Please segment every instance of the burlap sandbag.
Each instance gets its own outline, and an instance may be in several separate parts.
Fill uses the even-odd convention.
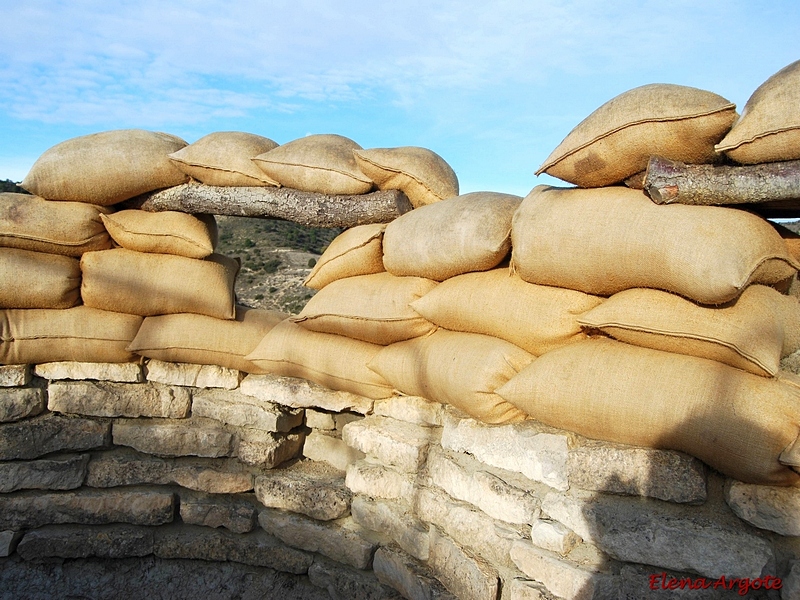
[[[353,151],[359,169],[374,182],[379,190],[402,190],[415,208],[459,195],[459,186],[456,174],[447,162],[442,157],[430,150],[418,147],[400,147],[396,148],[381,148]]]
[[[377,345],[332,334],[313,332],[286,320],[274,327],[245,359],[254,363],[265,372],[283,376],[303,378],[334,390],[344,391],[375,399],[391,397],[393,391],[391,385],[381,376],[369,369],[367,365],[382,347]]]
[[[420,299],[412,302],[411,308],[436,325],[454,331],[477,333],[494,336],[508,341],[536,356],[586,337],[577,320],[578,316],[600,304],[603,299],[576,291],[527,283],[505,268],[456,276],[441,283]]]
[[[419,314],[408,305],[436,287],[436,282],[418,277],[397,277],[384,272],[375,274],[350,277],[332,282],[312,297],[300,313],[289,320],[313,331],[341,335],[379,345],[386,345],[428,334],[435,329],[434,325]]]
[[[629,288],[646,287],[670,291],[704,304],[719,304],[732,300],[750,283],[772,284],[790,278],[799,266],[789,255],[782,239],[766,221],[755,215],[738,209],[712,206],[656,205],[640,192],[623,187],[592,189],[569,189],[537,186],[525,199],[514,217],[512,236],[513,250],[512,264],[522,279],[534,283],[569,288],[600,295],[610,295]]]
[[[511,224],[513,215],[521,203],[521,198],[513,195],[493,192],[474,192],[418,208],[399,217],[387,225],[383,240],[384,264],[387,271],[398,276],[416,276],[441,281],[468,272],[488,270],[495,267],[508,256],[511,245]]]
[[[101,220],[101,214],[111,210],[90,204],[73,202],[51,202],[37,196],[18,193],[0,193],[0,246],[71,256],[79,256],[86,251],[107,249],[111,247],[111,240]]]
[[[11,309],[0,311],[0,364],[34,364],[63,361],[88,362],[126,362],[137,360],[137,356],[126,350],[126,346],[135,338],[143,317],[104,311],[84,306],[78,306],[70,309],[37,309],[25,310]]]
[[[618,183],[646,168],[651,154],[687,163],[698,164],[714,162],[717,158],[713,146],[727,134],[736,118],[735,105],[718,95],[694,88],[670,84],[650,84],[624,92],[597,109],[573,129],[538,169],[537,175],[543,172],[582,187],[601,187]]]
[[[306,287],[319,290],[331,282],[342,278],[382,272],[385,270],[383,263],[382,239],[386,224],[368,224],[353,227],[346,230],[334,239],[323,253],[312,270],[303,283]]]
[[[187,175],[175,167],[167,155],[187,145],[184,140],[170,134],[134,129],[108,131],[69,139],[50,148],[39,157],[21,184],[27,191],[50,200],[76,201],[108,206],[150,191],[177,185],[188,181]]]
[[[216,254],[202,260],[172,255],[143,253],[120,248],[111,250],[87,253],[82,256],[81,267],[83,277],[81,294],[85,305],[101,309],[146,316],[179,313],[195,313],[222,319],[233,319],[235,315],[234,297],[234,282],[239,266],[238,261]]]
[[[41,308],[64,309],[75,306],[80,303],[80,295],[81,275],[79,259],[59,255],[9,248],[0,248],[0,308],[23,308],[28,309]]]
[[[328,134],[319,134],[304,137],[290,142],[255,157],[253,161],[267,176],[285,186],[303,191],[334,195],[365,194],[373,188],[373,182],[359,170],[352,151],[362,149],[356,142],[340,135]]]
[[[254,164],[252,159],[277,147],[277,143],[268,138],[250,133],[231,131],[209,133],[195,142],[169,155],[176,167],[194,179],[208,185],[219,186],[275,186],[279,185]]]
[[[800,114],[796,108],[800,103],[800,59],[777,72],[756,89],[745,105],[741,115],[727,135],[717,144],[716,149],[739,163],[752,164],[800,159]]]
[[[194,215],[174,211],[152,212],[140,210],[123,210],[109,215],[101,215],[102,220],[112,238],[119,246],[134,251],[150,253],[171,254],[193,258],[205,258],[213,253],[217,243],[218,233],[216,222],[213,215]]]
[[[453,332],[441,329],[428,336],[393,344],[381,350],[369,364],[370,369],[381,375],[402,394],[424,397],[432,401],[450,404],[480,420],[489,423],[505,423],[523,420],[527,415],[494,392],[534,360],[533,356],[510,343],[493,337],[477,334]]]
[[[129,351],[150,358],[171,362],[217,365],[250,373],[265,373],[259,367],[243,358],[254,350],[269,331],[289,315],[277,311],[261,310],[237,306],[235,320],[226,320],[189,313],[146,317],[133,340],[128,347]]]
[[[699,458],[724,474],[745,482],[770,485],[788,485],[800,483],[800,476],[778,462],[779,455],[796,440],[800,431],[800,388],[775,378],[764,378],[711,360],[639,347],[604,338],[596,338],[569,345],[542,356],[498,390],[498,394],[543,423],[592,438],[633,445],[682,451]]]

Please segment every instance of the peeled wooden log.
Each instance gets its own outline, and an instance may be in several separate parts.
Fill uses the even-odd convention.
[[[335,196],[306,192],[288,188],[258,187],[224,187],[189,183],[142,195],[123,204],[125,208],[136,208],[153,212],[164,211],[176,211],[197,214],[225,215],[281,219],[307,226],[347,228],[358,225],[376,223],[387,223],[413,208],[403,192],[395,190],[379,191],[363,195]]]

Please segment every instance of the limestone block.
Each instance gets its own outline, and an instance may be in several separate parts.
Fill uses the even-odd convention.
[[[44,390],[39,388],[22,388],[24,387],[10,388],[0,388],[0,422],[11,422],[38,415],[45,410],[46,403]]]
[[[790,569],[788,575],[783,580],[783,587],[781,591],[781,600],[793,600],[800,597],[800,560],[795,560],[790,562]]]
[[[230,456],[233,451],[234,439],[231,433],[225,431],[214,421],[193,418],[182,420],[153,419],[118,420],[113,423],[112,432],[114,445],[128,446],[145,453],[164,456],[188,456],[217,457]]]
[[[336,429],[336,424],[333,414],[309,408],[305,410],[305,422],[306,426],[312,429],[317,429],[331,431]]]
[[[27,461],[0,462],[0,493],[9,493],[14,491],[26,489],[63,490],[75,489],[81,486],[86,476],[89,459],[89,454],[74,455]]]
[[[187,524],[216,528],[222,527],[235,533],[246,533],[252,531],[256,525],[257,512],[254,503],[246,499],[227,496],[211,495],[180,491],[180,515],[183,522]]]
[[[250,374],[245,377],[240,386],[241,392],[255,397],[267,402],[271,402],[295,408],[315,408],[337,413],[347,411],[351,411],[363,414],[371,413],[374,400],[347,392],[331,390],[303,379],[276,376],[272,375],[258,375]]]
[[[418,396],[396,396],[391,398],[376,400],[373,411],[375,415],[388,417],[420,425],[437,426],[443,426],[444,405]]]
[[[531,580],[520,578],[513,578],[504,582],[501,600],[548,600],[552,597],[541,583]]]
[[[758,528],[773,531],[785,536],[800,536],[800,489],[795,487],[781,487],[746,484],[738,481],[729,480],[725,492],[725,499],[727,503],[737,516]]]
[[[334,560],[351,566],[357,569],[370,569],[373,555],[378,546],[375,542],[371,541],[365,530],[355,523],[350,516],[334,521],[322,522],[296,513],[273,509],[263,509],[259,514],[258,520],[261,527],[290,546],[311,552],[316,552]]]
[[[499,592],[500,584],[498,572],[484,560],[463,549],[452,540],[440,533],[436,528],[431,528],[431,535],[430,557],[428,563],[431,570],[452,594],[462,600],[496,600]]]
[[[364,528],[388,536],[401,548],[410,555],[420,560],[427,560],[429,555],[429,543],[428,526],[414,516],[409,506],[397,501],[375,500],[357,496],[353,499],[351,509],[353,520]]]
[[[442,448],[456,452],[466,452],[488,465],[520,473],[533,480],[544,483],[558,490],[566,490],[569,486],[568,454],[571,437],[569,433],[549,429],[532,421],[508,425],[489,425],[467,417],[453,409],[445,409],[444,427],[441,441]]]
[[[201,365],[185,363],[175,363],[162,361],[155,359],[149,359],[145,368],[147,381],[157,382],[162,384],[202,388],[213,388],[236,389],[244,376],[240,371],[216,365]]]
[[[283,544],[272,536],[260,530],[244,534],[237,534],[218,529],[185,525],[180,527],[173,526],[159,529],[156,533],[154,553],[157,557],[174,559],[178,558],[211,561],[233,561],[249,565],[267,567],[286,572],[298,574],[307,572],[314,558],[309,554]]]
[[[397,590],[405,598],[412,600],[458,600],[437,580],[426,566],[399,550],[388,547],[381,547],[376,551],[373,561],[373,569],[378,580],[385,585]]]
[[[188,416],[191,405],[191,398],[188,390],[184,388],[151,383],[145,384],[135,384],[87,381],[63,382],[50,382],[48,390],[48,407],[51,411],[63,413],[105,417],[157,417],[179,419]]]
[[[236,391],[215,390],[194,393],[192,397],[192,416],[209,418],[234,426],[273,432],[287,432],[301,425],[303,421],[303,411],[299,409],[288,409],[279,405],[259,400]]]
[[[511,558],[518,568],[527,576],[541,583],[553,594],[565,600],[588,600],[594,597],[595,589],[598,585],[598,580],[605,576],[601,574],[582,568],[573,562],[558,556],[534,545],[526,540],[520,540],[513,543],[511,550]]]
[[[309,459],[324,462],[341,471],[347,470],[348,466],[364,458],[365,454],[350,447],[341,439],[313,431],[306,438],[303,447],[303,455]]]
[[[0,365],[0,387],[12,387],[25,386],[29,384],[31,379],[31,372],[30,365]]]
[[[705,468],[698,459],[679,452],[606,443],[586,440],[584,444],[570,450],[568,462],[570,485],[586,490],[643,496],[679,503],[704,503],[707,497]]]
[[[566,555],[581,542],[580,537],[560,523],[541,519],[537,519],[532,523],[531,532],[531,539],[534,545],[558,554],[562,556]]]
[[[351,412],[341,412],[333,415],[335,425],[335,429],[340,433],[344,426],[351,422],[361,420],[365,417],[363,415]]]
[[[173,521],[174,495],[166,492],[142,490],[78,490],[63,492],[21,492],[14,495],[0,496],[0,529],[13,529],[34,528],[50,524],[75,523],[89,525],[116,523],[127,523],[137,525],[158,525]]]
[[[110,443],[110,423],[90,419],[65,417],[49,413],[15,423],[0,424],[0,460],[20,460],[31,459],[54,452],[83,451],[106,446]]]
[[[8,557],[13,553],[19,540],[22,536],[23,532],[8,530],[0,531],[0,557]]]
[[[37,561],[54,558],[83,558],[91,556],[105,558],[121,558],[146,556],[153,553],[153,528],[129,525],[113,524],[96,526],[76,525],[62,525],[46,526],[26,533],[17,547],[17,551],[24,560]]]
[[[302,448],[304,437],[304,433],[275,433],[243,428],[238,428],[236,432],[235,449],[235,455],[245,464],[271,469],[299,455]]]
[[[345,484],[353,493],[366,495],[374,498],[395,499],[408,499],[414,496],[416,475],[397,470],[372,461],[368,458],[349,465],[347,469]]]
[[[273,470],[255,478],[255,495],[259,502],[269,508],[286,510],[306,515],[319,521],[330,521],[346,516],[350,511],[351,494],[344,484],[344,478],[339,471],[318,463],[313,464],[306,460],[287,468]]]
[[[377,459],[378,461],[412,473],[417,472],[426,460],[429,446],[438,442],[440,433],[438,428],[423,427],[385,417],[371,416],[362,420],[349,423],[342,430],[342,438],[349,446]]]
[[[136,383],[145,381],[142,366],[138,363],[94,363],[65,361],[39,364],[34,367],[34,373],[38,376],[48,380],[90,380],[127,383]]]
[[[399,600],[403,597],[395,590],[381,584],[373,572],[354,569],[337,562],[317,556],[308,571],[309,580],[318,587],[326,590],[329,598],[333,600]]]

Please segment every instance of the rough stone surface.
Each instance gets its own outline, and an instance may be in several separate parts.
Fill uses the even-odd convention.
[[[309,408],[305,410],[305,422],[306,426],[312,429],[315,429],[331,431],[336,429],[336,424],[334,417],[331,413],[321,411]]]
[[[467,417],[454,409],[448,407],[445,411],[444,427],[441,442],[443,448],[456,452],[466,452],[488,465],[520,473],[533,480],[544,483],[558,490],[566,490],[569,486],[569,470],[567,465],[571,434],[548,429],[532,421],[508,425],[488,425]]]
[[[146,365],[146,380],[164,384],[200,388],[215,388],[234,389],[238,387],[242,379],[243,375],[240,371],[215,365],[199,365],[195,364],[166,362],[151,358]]]
[[[236,391],[214,390],[207,390],[193,394],[192,400],[192,415],[198,417],[206,417],[235,426],[273,432],[287,432],[301,425],[303,421],[303,411],[299,409],[288,409],[277,404],[261,401],[255,398]]]
[[[22,492],[12,495],[0,496],[0,529],[19,529],[40,527],[44,525],[72,523],[90,525],[96,525],[114,523],[125,523],[137,525],[159,525],[172,521],[175,503],[173,494],[167,492],[144,490],[80,490],[76,491],[40,493]]]
[[[346,487],[341,473],[324,465],[314,465],[305,460],[287,468],[265,473],[255,478],[255,495],[259,502],[269,508],[286,510],[306,515],[319,521],[330,521],[346,516],[350,512],[351,493]]]
[[[265,509],[259,512],[259,525],[267,532],[293,547],[312,552],[316,552],[357,569],[370,569],[373,554],[377,548],[377,543],[370,541],[365,531],[349,517],[334,521],[322,522],[294,513],[273,509]]]
[[[460,547],[452,540],[441,534],[435,527],[431,529],[431,541],[430,558],[428,564],[434,574],[445,586],[452,593],[461,600],[496,600],[500,586],[499,575],[497,571],[479,556],[475,556]]]
[[[542,584],[536,581],[519,578],[514,578],[504,582],[503,589],[502,600],[550,600],[551,597]]]
[[[385,586],[380,583],[373,572],[358,570],[346,567],[334,561],[317,558],[309,569],[308,573],[310,581],[315,585],[327,591],[331,600],[400,600],[401,596],[395,590]]]
[[[800,536],[800,488],[768,486],[753,485],[731,480],[726,487],[725,499],[727,503],[737,516],[758,528],[773,531],[785,536]]]
[[[0,422],[11,422],[38,415],[45,410],[46,403],[44,390],[37,388],[4,388],[0,387]]]
[[[47,526],[26,533],[16,550],[24,560],[37,561],[55,558],[79,558],[94,557],[113,558],[140,557],[153,553],[153,528],[130,525],[113,524],[97,526],[75,525],[61,525]]]
[[[412,600],[458,600],[433,575],[427,567],[401,551],[388,547],[381,547],[376,551],[373,561],[373,569],[378,580],[382,583],[400,592],[403,597]]]
[[[410,473],[402,472],[375,462],[365,459],[352,464],[348,466],[345,481],[347,486],[353,493],[367,495],[375,498],[394,499],[407,499],[412,498],[415,492],[416,475]]]
[[[375,415],[388,417],[420,425],[437,426],[443,426],[443,419],[444,405],[418,396],[396,396],[394,397],[375,401],[374,410]]]
[[[90,380],[129,383],[136,383],[145,381],[142,366],[137,363],[92,363],[67,361],[69,362],[56,362],[39,364],[33,368],[36,375],[48,380]]]
[[[340,433],[344,426],[351,422],[361,420],[365,418],[364,415],[359,414],[351,412],[343,412],[341,413],[337,413],[333,415],[335,424],[335,429]]]
[[[269,469],[273,468],[299,455],[302,448],[304,437],[304,433],[293,433],[285,434],[281,433],[265,432],[258,430],[239,428],[237,434],[235,454],[243,463]]]
[[[28,461],[0,462],[0,493],[8,493],[25,489],[60,490],[68,490],[80,487],[86,477],[89,454],[57,457]]]
[[[104,417],[157,417],[179,419],[188,416],[191,406],[191,398],[188,389],[175,386],[165,386],[153,383],[143,384],[134,384],[86,381],[51,382],[48,391],[48,410],[64,413]]]
[[[341,439],[328,435],[312,431],[305,439],[303,447],[303,455],[309,459],[324,462],[341,471],[347,470],[348,466],[364,458],[364,453],[350,447]]]
[[[790,567],[788,575],[783,579],[783,588],[781,591],[781,600],[792,600],[800,598],[800,560],[795,560],[790,563]]]
[[[302,379],[276,376],[272,375],[256,375],[250,374],[245,377],[240,386],[241,392],[263,400],[294,408],[315,408],[336,413],[351,411],[362,414],[369,414],[372,410],[374,400],[348,392],[334,391]]]
[[[511,546],[511,559],[523,573],[541,583],[553,594],[565,600],[587,600],[593,598],[597,582],[603,575],[581,568],[574,563],[538,547],[526,540],[518,540]]]
[[[30,365],[0,365],[0,387],[12,387],[25,386],[29,384],[31,379],[31,372]]]
[[[257,512],[254,503],[248,499],[226,496],[202,494],[180,491],[180,515],[183,522],[187,524],[216,528],[222,527],[235,533],[246,533],[251,531],[256,527]]]
[[[22,537],[23,533],[21,532],[9,530],[0,531],[0,557],[5,557],[9,556],[13,553],[20,538]]]
[[[220,428],[215,421],[192,418],[183,420],[150,419],[120,420],[114,422],[112,430],[114,444],[131,447],[143,453],[165,456],[188,456],[217,457],[230,456],[233,451],[234,438],[232,434]]]
[[[363,497],[357,497],[353,499],[351,509],[353,520],[364,528],[390,537],[399,547],[412,556],[420,560],[427,560],[429,555],[429,543],[428,526],[415,517],[410,508],[396,501],[374,500]]]
[[[570,485],[586,490],[643,496],[681,503],[704,503],[707,497],[705,468],[699,460],[683,453],[665,450],[643,448],[591,441],[587,440],[585,444],[570,450],[568,461]]]
[[[385,417],[371,416],[364,419],[348,423],[342,430],[342,438],[349,446],[375,458],[380,462],[391,465],[408,472],[416,472],[425,462],[430,444],[438,443],[440,432],[438,428],[424,427]]]
[[[19,460],[32,459],[54,452],[62,452],[83,451],[106,446],[110,443],[110,423],[89,419],[65,417],[49,413],[19,422],[0,425],[0,460]]]
[[[531,539],[534,545],[558,554],[562,556],[566,555],[582,541],[579,536],[560,523],[552,521],[537,519],[532,523],[531,532]]]

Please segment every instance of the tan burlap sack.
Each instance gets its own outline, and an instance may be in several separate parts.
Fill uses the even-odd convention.
[[[309,330],[340,335],[380,345],[386,345],[428,334],[434,330],[435,326],[412,309],[409,304],[434,289],[437,283],[427,279],[416,277],[398,277],[385,272],[374,274],[350,277],[332,282],[313,296],[299,314],[289,319]]]
[[[360,170],[375,183],[379,190],[402,190],[415,208],[459,195],[459,186],[457,176],[451,167],[442,157],[430,150],[418,147],[399,147],[397,148],[380,148],[354,151],[356,162]]]
[[[319,134],[304,137],[290,142],[255,157],[253,161],[267,176],[285,186],[303,191],[334,195],[365,194],[373,188],[373,182],[359,170],[352,151],[362,149],[356,142],[340,135],[328,134]]]
[[[717,144],[716,149],[739,163],[752,164],[800,159],[800,116],[797,107],[800,102],[800,59],[779,71],[757,88],[745,105],[741,115],[727,135]]]
[[[650,84],[630,90],[614,98],[596,110],[574,128],[545,161],[535,174],[545,173],[582,187],[601,187],[618,183],[646,168],[651,154],[687,163],[698,164],[714,162],[717,158],[713,146],[727,134],[736,118],[735,105],[718,95],[694,88],[669,84]]]
[[[108,215],[100,215],[103,223],[114,241],[123,248],[140,252],[178,255],[193,258],[205,258],[213,253],[217,243],[218,233],[216,222],[213,215],[194,215],[174,211],[152,212],[140,210],[124,210]]]
[[[592,189],[569,189],[537,186],[525,199],[514,217],[512,234],[513,250],[512,265],[522,279],[534,283],[574,289],[593,294],[608,295],[633,287],[646,287],[666,290],[705,304],[720,304],[734,299],[750,283],[772,284],[790,278],[799,266],[789,255],[782,239],[764,219],[742,210],[714,206],[656,205],[641,192],[623,187]]]
[[[252,159],[277,147],[277,143],[268,138],[249,133],[232,131],[210,133],[195,142],[168,155],[177,168],[194,179],[208,185],[219,186],[275,186],[279,185],[254,164]]]
[[[81,260],[82,280],[81,295],[85,305],[100,309],[146,316],[179,313],[195,313],[222,319],[231,319],[235,318],[234,295],[234,282],[239,266],[238,261],[216,254],[202,260],[172,255],[143,253],[120,248],[111,250],[86,253]]]
[[[310,331],[287,320],[274,327],[245,359],[254,363],[265,372],[283,376],[303,378],[334,390],[344,391],[375,399],[386,398],[392,395],[392,386],[383,378],[366,366],[382,347],[342,336]]]
[[[387,225],[383,240],[384,264],[387,271],[398,276],[415,276],[440,281],[468,272],[484,271],[495,267],[508,256],[511,245],[511,223],[513,215],[521,203],[521,198],[513,195],[493,192],[474,192],[418,208],[402,215]]]
[[[177,185],[188,181],[187,175],[175,167],[167,155],[187,145],[185,141],[173,135],[136,129],[108,131],[69,139],[50,148],[39,157],[22,183],[22,187],[32,193],[47,199],[82,202],[108,206],[150,191]]]
[[[424,397],[432,401],[450,404],[480,420],[489,423],[508,423],[525,419],[524,413],[498,396],[494,391],[502,386],[534,360],[533,356],[512,344],[494,337],[476,334],[453,332],[440,329],[431,335],[390,345],[381,350],[369,364],[369,368],[382,376],[402,394]]]
[[[368,224],[353,227],[346,230],[334,239],[319,259],[314,267],[303,283],[306,287],[319,290],[331,282],[342,278],[377,273],[385,271],[383,263],[382,239],[386,224]]]
[[[0,364],[35,364],[62,361],[91,362],[128,362],[138,359],[125,348],[136,335],[142,320],[139,316],[109,312],[83,306],[67,309],[38,309],[24,310],[10,309],[0,311]]]
[[[265,373],[259,367],[243,358],[254,350],[269,331],[289,315],[276,311],[254,309],[237,306],[235,320],[226,320],[189,313],[146,317],[127,350],[143,356],[169,362],[216,365],[251,373]]]
[[[0,308],[12,308],[37,309],[41,308],[64,309],[75,306],[80,303],[80,295],[81,275],[79,259],[59,255],[9,248],[0,248]]]
[[[70,202],[51,202],[37,196],[17,193],[0,193],[0,246],[71,256],[79,256],[86,251],[107,249],[111,247],[111,240],[101,220],[101,214],[111,211],[91,204]]]
[[[498,394],[543,423],[596,439],[641,446],[682,451],[697,457],[726,475],[750,483],[772,485],[788,485],[800,483],[800,476],[778,462],[779,455],[796,440],[800,431],[800,388],[777,379],[760,377],[715,361],[639,347],[604,338],[596,338],[569,345],[542,356],[499,390]]]
[[[622,291],[610,297],[605,303],[578,317],[578,322],[588,328],[601,331],[621,341],[640,346],[715,360],[763,376],[774,376],[778,373],[784,338],[784,328],[779,308],[784,302],[780,293],[766,286],[754,285],[746,288],[738,299],[716,307],[702,306],[676,295],[657,290],[638,288]]]
[[[577,291],[528,283],[503,268],[483,272],[460,275],[444,281],[418,300],[411,303],[411,308],[436,325],[450,330],[490,335],[506,340],[537,356],[564,345],[587,337],[576,320],[581,314],[597,306],[604,299]]]

